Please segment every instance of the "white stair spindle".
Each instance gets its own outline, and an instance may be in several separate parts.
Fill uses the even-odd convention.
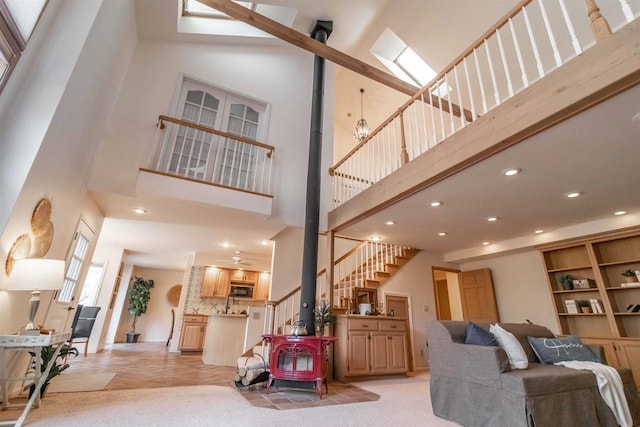
[[[500,54],[507,81],[507,87],[510,98],[513,96],[514,92],[508,65],[507,63],[501,36],[500,33],[500,29],[496,29],[496,35]]]
[[[492,58],[490,52],[489,44],[487,39],[485,39],[483,45],[484,43],[485,51],[487,58],[491,79],[494,89],[494,95],[496,106],[500,104],[500,98],[492,61]]]
[[[438,142],[436,132],[436,126],[434,109],[432,95],[430,90],[428,90],[429,96],[429,103],[430,113],[433,135],[431,142],[432,146],[435,146]]]
[[[440,95],[439,91],[440,81],[436,81],[435,88],[430,88],[430,92],[434,92],[434,90],[437,94],[439,106],[438,110],[439,110],[440,124],[442,136],[442,138],[438,140],[441,141],[445,139],[447,135],[446,134],[446,129],[444,121],[443,104],[442,98],[438,95]]]
[[[476,71],[480,88],[482,101],[483,110],[483,114],[484,114],[488,111],[488,107],[485,94],[483,81],[482,78],[479,66],[478,58],[476,49],[474,48],[473,52]]]
[[[455,133],[455,130],[454,117],[451,98],[450,87],[448,79],[448,73],[445,73],[444,78],[445,76],[444,85],[444,90],[440,92],[442,92],[446,91],[446,94],[449,106],[450,125],[451,129],[451,134]],[[445,94],[441,94],[442,97]]]
[[[563,0],[559,0],[560,5],[563,17],[571,38],[574,49],[576,55],[580,55],[582,52],[582,48],[576,36],[574,28],[571,20],[566,8],[565,1]]]
[[[508,21],[513,42],[515,47],[516,54],[521,72],[521,77],[523,84],[523,88],[529,87],[528,80],[522,56],[518,39],[517,34],[513,25],[513,21],[510,17]]]
[[[471,87],[468,69],[467,64],[467,57],[464,57],[462,63],[463,61],[463,65],[465,74],[465,79],[466,81],[471,108],[472,121],[474,121],[478,118],[476,113],[472,87]]]
[[[559,52],[553,31],[548,18],[544,5],[543,0],[539,0],[538,2],[541,12],[545,26],[553,52],[553,53],[557,68],[562,65],[562,61]]]
[[[623,13],[627,22],[628,23],[629,23],[635,19],[634,15],[631,10],[627,1],[625,0],[619,0],[620,5]]]
[[[460,126],[461,128],[465,126],[466,122],[466,117],[464,113],[463,103],[462,102],[461,93],[458,75],[456,65],[453,66],[453,67],[455,83],[456,87],[455,88],[455,92],[457,92],[458,98],[458,104],[460,107]],[[451,97],[451,94],[449,94],[449,97]]]
[[[423,126],[425,150],[426,152],[429,148],[429,144],[428,129],[427,122],[425,114],[426,105],[424,101],[424,92],[422,92],[420,96],[421,103],[421,107]]]
[[[543,78],[545,74],[538,49],[529,19],[527,11],[525,7],[520,10],[522,10],[529,38],[530,43],[533,51],[536,62],[539,78]]]

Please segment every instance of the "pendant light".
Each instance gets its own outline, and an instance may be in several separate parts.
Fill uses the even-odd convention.
[[[364,89],[362,88],[360,89],[361,99],[361,118],[357,122],[356,127],[354,133],[354,137],[358,142],[362,142],[370,133],[370,129],[366,121],[363,116],[363,99]]]

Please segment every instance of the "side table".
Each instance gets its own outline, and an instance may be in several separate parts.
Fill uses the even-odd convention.
[[[0,426],[11,425],[18,427],[22,426],[30,409],[34,404],[37,408],[40,403],[40,390],[46,379],[63,345],[67,342],[71,335],[70,332],[45,335],[0,335],[0,389],[2,393],[2,410],[25,406],[21,416],[16,420],[0,422]],[[11,404],[9,400],[9,383],[17,381],[35,383],[35,391],[26,403]],[[20,358],[20,354],[29,352],[35,353],[35,372],[27,371],[23,376],[9,376],[12,370]],[[45,368],[44,372],[41,372],[41,349],[47,346],[52,346],[54,350],[53,356]],[[8,356],[7,351],[15,352],[10,359]]]

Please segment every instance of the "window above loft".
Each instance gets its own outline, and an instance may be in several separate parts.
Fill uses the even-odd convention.
[[[46,4],[47,0],[0,0],[0,90],[2,89],[28,42],[42,12]]]
[[[423,60],[420,56],[389,28],[386,28],[371,48],[371,53],[388,69],[397,77],[409,83],[417,86],[421,88],[428,84],[431,80],[437,76],[437,72]],[[445,96],[450,92],[451,88],[447,88],[441,83],[432,93],[437,96],[441,97]]]
[[[198,16],[219,19],[233,19],[225,14],[196,0],[184,0],[183,5],[183,15],[188,16]],[[251,10],[256,11],[257,3],[253,2],[239,1],[233,0],[234,2]]]

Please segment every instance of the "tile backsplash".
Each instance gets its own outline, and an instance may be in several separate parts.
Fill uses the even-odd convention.
[[[200,296],[202,281],[205,270],[205,266],[193,266],[191,272],[187,290],[184,312],[186,314],[202,314],[207,315],[219,313],[223,313],[226,305],[226,299],[210,298],[204,298]],[[235,304],[230,301],[230,305],[229,312],[235,314],[247,309],[247,306],[261,307],[265,306],[263,301],[258,301],[236,300]]]

